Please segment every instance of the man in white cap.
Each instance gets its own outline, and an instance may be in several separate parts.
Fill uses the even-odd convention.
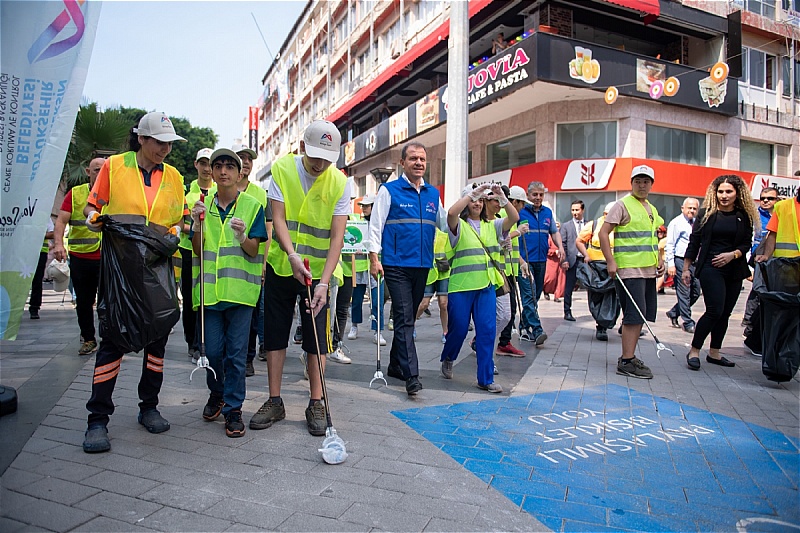
[[[615,202],[610,202],[604,208],[603,215],[596,220],[589,221],[583,228],[576,238],[575,245],[578,251],[582,254],[584,263],[590,263],[598,261],[605,262],[605,258],[600,247],[599,232],[610,209],[614,206]],[[596,316],[596,336],[597,340],[607,342],[608,338],[607,330],[614,326],[619,313],[619,305],[614,295],[614,311],[613,315],[614,319],[613,323],[603,322],[602,325]],[[590,312],[593,304],[599,305],[604,300],[604,293],[598,291],[594,291],[591,287],[587,287],[588,298],[590,305]],[[609,235],[610,246],[613,251],[613,246],[614,232]]]
[[[199,339],[196,326],[197,314],[192,307],[192,247],[189,232],[191,221],[190,217],[186,217],[179,246],[181,255],[181,289],[183,306],[182,313],[182,321],[185,341],[188,347],[188,356],[195,363],[199,355]],[[210,158],[213,152],[212,148],[202,148],[197,152],[194,165],[197,172],[197,178],[191,182],[185,195],[188,206],[193,206],[203,196],[213,195],[216,190],[216,186],[212,179],[212,172]]]
[[[265,215],[265,223],[267,228],[268,236],[272,234],[271,221],[272,217],[269,208],[267,194],[265,190],[257,184],[248,180],[252,170],[253,161],[257,158],[256,152],[247,146],[241,145],[234,145],[233,150],[239,157],[241,161],[241,178],[238,184],[238,190],[255,198],[261,205]],[[259,338],[263,348],[263,343],[265,327],[264,322],[264,304],[263,281],[258,303],[253,311],[249,337],[245,376],[250,377],[255,375],[254,361]],[[267,241],[260,243],[260,252],[266,263],[266,251]]]
[[[133,128],[130,140],[131,151],[110,157],[103,165],[92,190],[84,213],[87,217],[86,226],[92,231],[100,231],[102,224],[97,219],[99,210],[123,222],[146,224],[157,232],[179,234],[185,216],[189,214],[185,201],[183,177],[177,169],[163,161],[171,151],[173,142],[186,140],[177,135],[170,119],[163,112],[151,112],[142,117],[137,128]],[[111,339],[103,337],[96,355],[91,397],[86,408],[90,412],[83,448],[86,453],[106,452],[111,448],[106,426],[114,409],[112,396],[124,352]],[[161,433],[170,429],[170,425],[157,410],[158,396],[163,380],[164,353],[168,334],[145,347],[142,359],[142,375],[137,389],[140,399],[138,421],[151,433]],[[145,291],[145,287],[131,287],[131,292]]]
[[[623,315],[622,328],[622,354],[618,361],[617,374],[640,379],[652,379],[653,373],[641,360],[635,357],[635,349],[645,320],[655,321],[657,309],[656,277],[663,275],[665,268],[658,246],[657,230],[664,222],[655,208],[647,199],[654,182],[654,170],[646,165],[637,165],[631,172],[631,194],[616,202],[610,209],[600,230],[599,238],[602,251],[607,263],[608,275],[614,278]],[[613,230],[615,234],[614,248],[612,252],[609,236]],[[637,303],[640,314],[633,302]]]
[[[310,402],[305,412],[308,432],[317,437],[325,434],[326,424],[318,362],[324,366],[325,355],[332,352],[328,314],[329,284],[339,261],[348,216],[351,211],[348,178],[334,166],[340,155],[341,134],[333,123],[317,119],[306,128],[300,146],[303,155],[287,154],[273,163],[272,180],[268,193],[272,207],[274,238],[270,243],[265,274],[265,320],[271,325],[265,332],[265,347],[267,355],[269,398],[251,419],[249,426],[253,430],[265,429],[285,417],[285,408],[280,394],[283,369],[292,325],[293,310],[297,297],[301,295],[300,312],[304,332],[302,348],[308,355],[306,362],[310,385]],[[306,282],[310,278],[312,297],[308,302]],[[310,271],[303,264],[308,259]]]

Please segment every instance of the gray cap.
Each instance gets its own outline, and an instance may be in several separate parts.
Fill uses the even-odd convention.
[[[241,171],[242,165],[241,159],[236,152],[226,148],[218,148],[211,154],[210,161],[213,167],[214,161],[219,158],[223,156],[227,156],[234,160],[237,164],[240,171]]]

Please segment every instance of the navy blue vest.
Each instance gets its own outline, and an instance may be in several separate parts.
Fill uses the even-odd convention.
[[[440,202],[438,189],[426,183],[421,188],[419,193],[404,177],[384,184],[391,196],[391,205],[382,236],[382,264],[389,266],[413,267],[430,269],[433,264],[433,249],[438,211]]]

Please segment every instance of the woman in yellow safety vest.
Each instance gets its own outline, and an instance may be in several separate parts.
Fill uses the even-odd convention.
[[[476,337],[477,371],[478,387],[491,393],[502,393],[502,387],[494,382],[493,348],[496,335],[496,289],[504,285],[503,274],[499,269],[500,249],[499,242],[519,219],[519,214],[509,202],[498,184],[484,184],[474,188],[468,187],[462,192],[462,196],[448,211],[449,237],[453,250],[448,291],[448,331],[441,357],[441,372],[446,379],[452,379],[454,362],[466,337],[470,320],[474,321]],[[484,203],[490,192],[498,200],[500,207],[506,207],[508,217],[503,219],[488,220]],[[505,322],[510,318],[506,313]]]

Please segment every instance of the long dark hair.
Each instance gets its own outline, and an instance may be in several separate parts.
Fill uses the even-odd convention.
[[[733,186],[737,193],[734,208],[745,212],[754,228],[760,224],[760,217],[757,212],[749,189],[742,178],[737,175],[721,175],[714,179],[709,186],[707,190],[703,205],[705,212],[702,222],[703,225],[712,214],[716,213],[719,209],[717,197],[717,190],[722,183],[728,183]]]

